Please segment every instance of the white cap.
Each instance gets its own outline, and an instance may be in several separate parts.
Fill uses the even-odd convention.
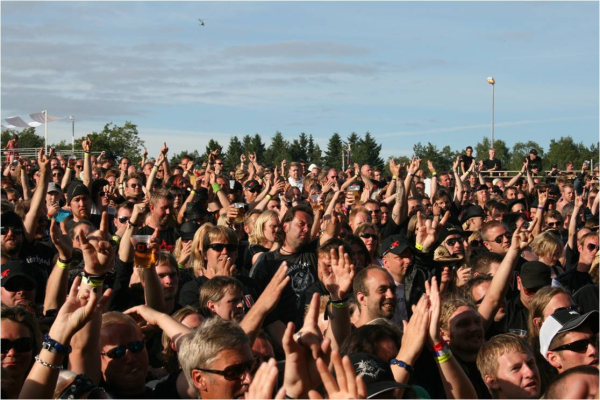
[[[317,165],[313,163],[314,164],[312,164],[308,167],[308,171],[312,171],[314,168],[318,168],[318,166]]]

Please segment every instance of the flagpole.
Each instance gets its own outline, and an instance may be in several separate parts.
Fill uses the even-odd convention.
[[[43,110],[45,111],[42,111],[44,115],[45,125],[45,153],[48,154],[48,127],[47,114],[47,110]]]

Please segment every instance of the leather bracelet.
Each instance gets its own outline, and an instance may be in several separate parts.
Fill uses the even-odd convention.
[[[405,369],[409,374],[413,374],[414,372],[414,368],[410,365],[402,361],[395,358],[390,361],[390,366],[395,365]]]
[[[53,353],[61,355],[67,355],[71,353],[72,349],[69,345],[66,346],[54,340],[47,334],[43,338],[44,341],[42,345],[43,348]]]
[[[139,224],[137,224],[133,223],[129,218],[128,223],[129,225],[133,227],[139,227]]]

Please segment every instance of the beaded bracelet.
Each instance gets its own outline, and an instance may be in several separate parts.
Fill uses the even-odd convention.
[[[48,367],[55,370],[62,370],[65,368],[61,365],[54,365],[46,362],[40,359],[39,355],[36,355],[35,357],[35,361],[41,364],[46,367]]]

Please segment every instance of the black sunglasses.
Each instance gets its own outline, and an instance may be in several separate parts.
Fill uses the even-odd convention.
[[[494,240],[495,243],[500,244],[502,243],[504,238],[510,241],[512,237],[509,232],[507,232],[503,234],[496,237]]]
[[[557,222],[549,222],[548,221],[547,226],[551,228],[558,227],[559,227],[559,223]]]
[[[365,239],[369,239],[378,240],[378,235],[365,233],[361,233],[363,234],[360,234],[360,237]]]
[[[240,379],[245,373],[249,373],[254,374],[259,366],[259,361],[256,357],[253,360],[243,363],[233,365],[228,367],[223,370],[216,370],[200,368],[194,368],[196,369],[205,372],[221,375],[228,381],[235,381]]]
[[[588,243],[586,247],[588,251],[594,251],[598,249],[599,247],[599,246],[593,243]]]
[[[125,216],[120,216],[119,215],[118,220],[120,223],[126,223],[124,222],[128,221],[129,217]]]
[[[129,344],[116,347],[106,352],[101,352],[100,354],[108,357],[112,359],[118,359],[122,357],[126,354],[127,349],[134,353],[139,353],[144,349],[145,345],[145,340],[138,340],[130,343]]]
[[[33,339],[30,337],[25,337],[14,340],[6,339],[1,339],[0,346],[1,344],[1,354],[7,354],[13,347],[17,353],[25,353],[33,350]]]
[[[23,229],[9,226],[10,227],[0,227],[0,234],[2,235],[6,235],[8,234],[11,229],[14,235],[19,235],[23,233]]]
[[[253,188],[247,188],[246,190],[252,193],[259,193],[261,189],[259,188],[261,187],[257,187]]]
[[[368,212],[376,214],[380,214],[382,212],[378,209],[373,209],[375,210],[371,210]]]
[[[236,252],[238,249],[238,245],[232,244],[228,244],[216,243],[214,244],[210,244],[208,247],[213,250],[217,252],[221,252],[224,250],[222,249],[227,249],[227,252]]]
[[[461,244],[462,246],[462,239],[453,238],[446,240],[446,244],[449,246],[453,246],[457,243]]]
[[[13,292],[26,291],[30,291],[35,290],[36,286],[34,282],[28,279],[23,276],[17,276],[5,283],[3,287],[6,291]]]
[[[83,168],[83,165],[75,165],[75,168],[79,168],[77,169]]]
[[[567,344],[557,347],[549,351],[560,351],[567,350],[575,352],[581,353],[586,351],[589,345],[591,345],[597,349],[598,347],[598,337],[599,336],[595,335],[589,338],[583,339]]]

